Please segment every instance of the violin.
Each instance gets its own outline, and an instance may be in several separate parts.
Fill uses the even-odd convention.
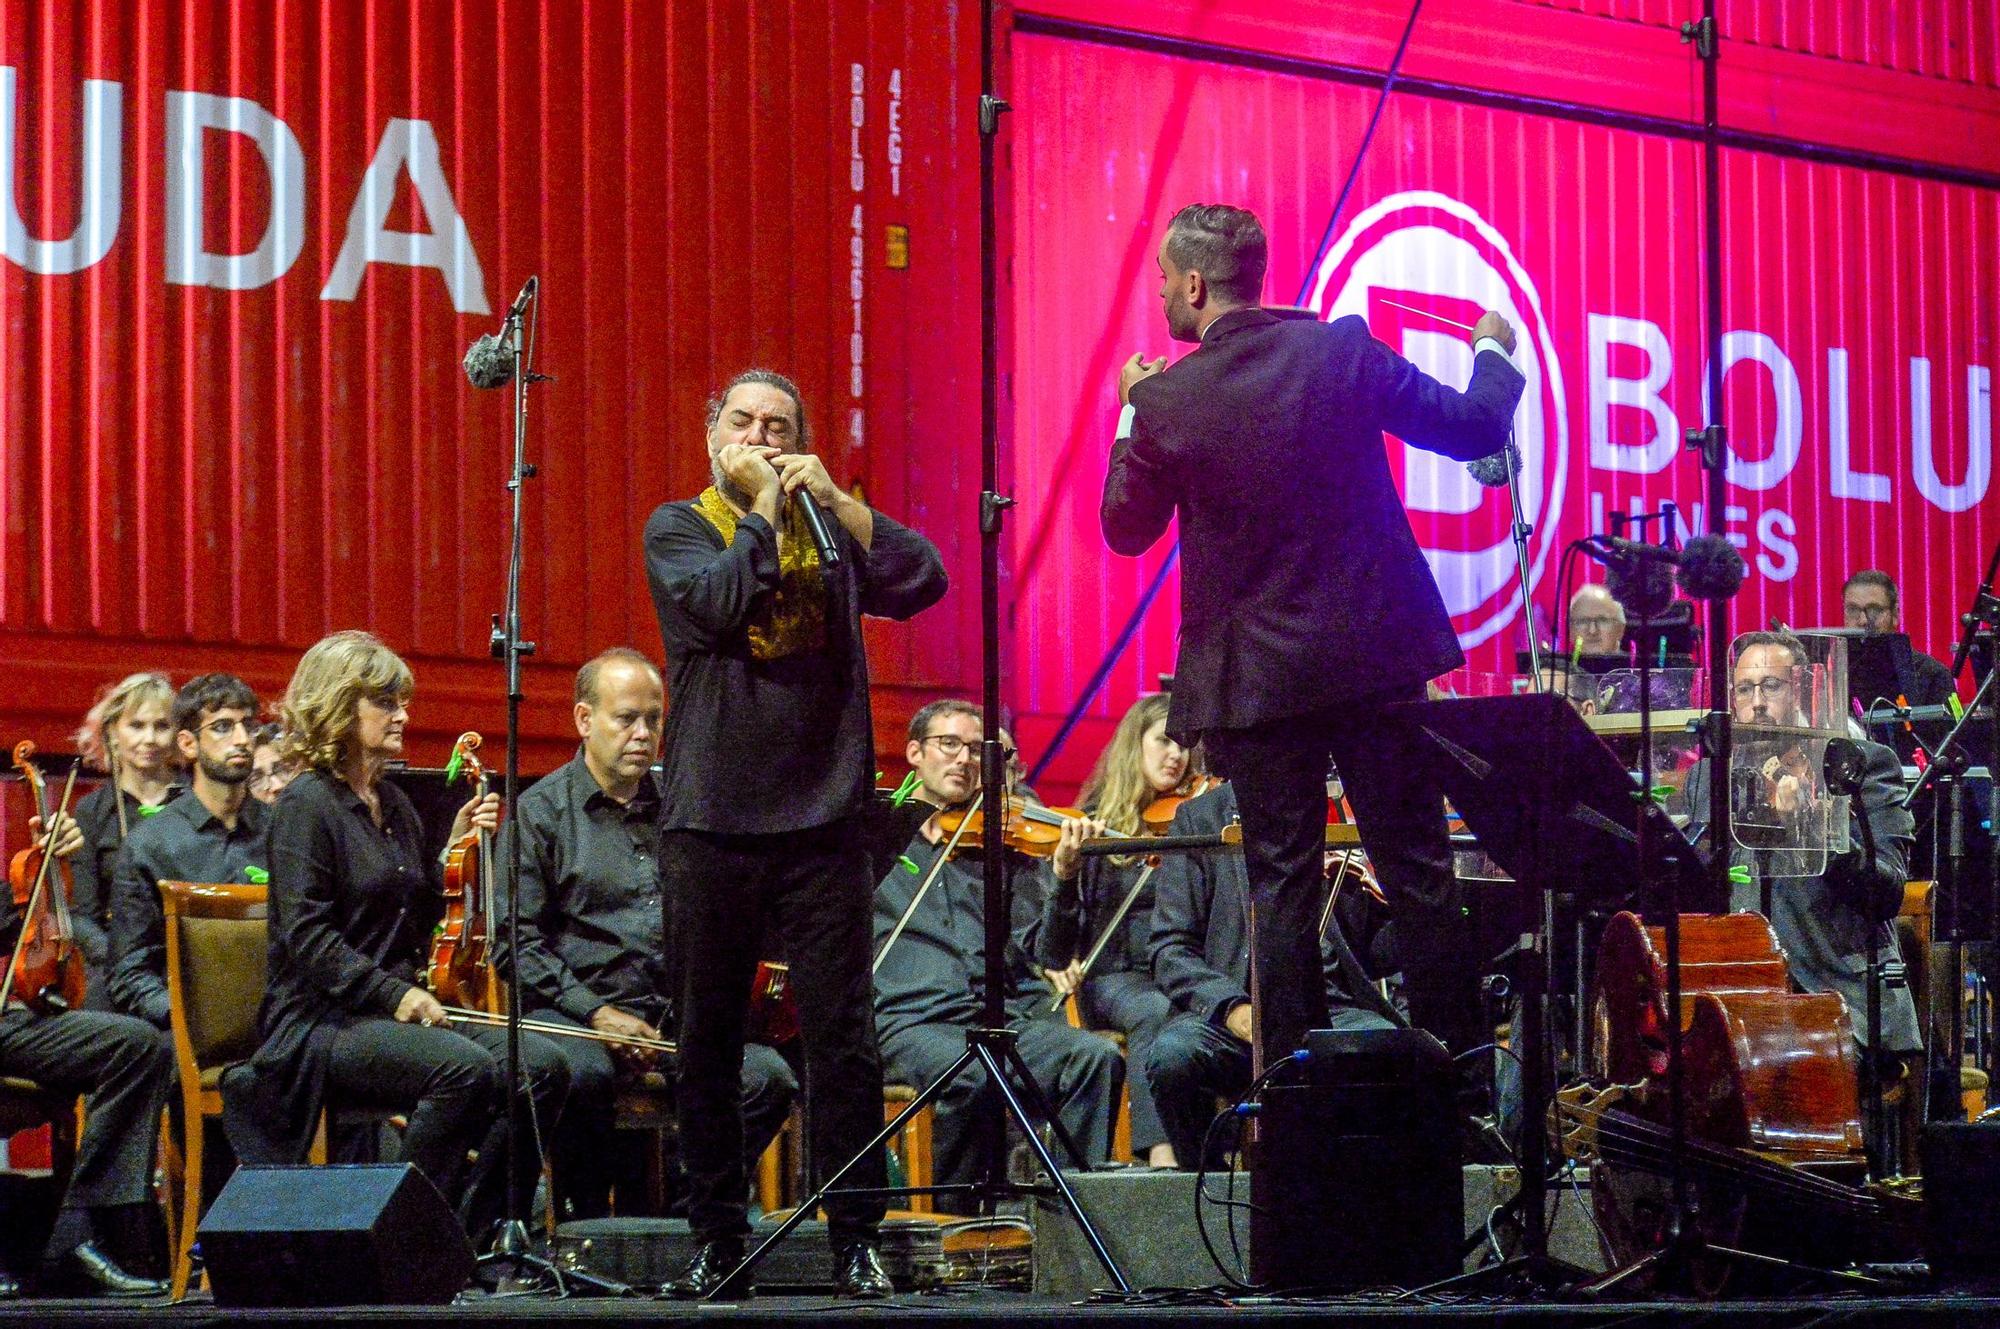
[[[74,933],[69,906],[74,887],[69,864],[35,844],[16,852],[11,861],[9,875],[13,901],[21,910],[20,932],[4,979],[0,979],[0,1008],[13,996],[41,1014],[53,1014],[82,1006],[88,981],[85,960]],[[31,759],[35,744],[23,740],[13,751],[13,765],[28,783],[46,839],[58,824],[49,811],[46,786]],[[73,764],[64,790],[58,813],[67,816],[77,775]]]
[[[1220,786],[1224,781],[1219,777],[1205,773],[1193,775],[1172,792],[1158,797],[1143,810],[1141,819],[1147,833],[1153,835],[1166,835],[1170,833],[1174,816],[1183,804]]]
[[[1002,839],[1006,846],[1031,857],[1046,858],[1054,854],[1064,826],[1069,822],[1083,819],[1086,814],[1075,808],[1052,808],[1012,794],[1007,801],[1007,815]],[[960,849],[976,849],[984,846],[985,812],[976,804],[964,807],[945,809],[937,814],[937,828]],[[1118,833],[1106,831],[1107,838],[1121,838]]]
[[[464,834],[448,851],[443,878],[444,917],[435,930],[426,975],[426,983],[441,1002],[452,1006],[485,1008],[489,999],[490,833],[482,828]],[[487,791],[487,772],[474,754],[483,741],[477,732],[465,732],[455,741],[451,761],[473,784],[476,798],[483,799]]]

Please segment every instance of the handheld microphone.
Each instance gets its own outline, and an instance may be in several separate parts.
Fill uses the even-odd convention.
[[[503,387],[513,380],[513,355],[502,335],[484,334],[475,341],[464,357],[463,367],[468,379],[475,388],[485,389]],[[522,316],[527,306],[538,294],[539,276],[530,276],[503,318],[503,334],[510,330]]]
[[[1465,468],[1476,482],[1487,488],[1506,488],[1512,477],[1520,473],[1522,466],[1522,455],[1515,443],[1509,442],[1502,450],[1467,463]]]
[[[837,567],[842,561],[838,544],[833,535],[825,513],[808,489],[802,486],[795,492],[795,497],[817,548],[823,570]]]

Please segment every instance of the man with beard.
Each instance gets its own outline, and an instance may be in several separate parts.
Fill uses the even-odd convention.
[[[979,853],[961,853],[944,864],[919,904],[916,896],[948,840],[932,817],[912,837],[900,862],[888,870],[875,891],[875,947],[889,947],[876,973],[876,1024],[891,1077],[921,1087],[938,1078],[965,1050],[967,1032],[984,1024],[986,885]],[[1051,990],[1030,964],[1045,899],[1058,880],[1074,880],[1082,870],[1078,846],[1102,826],[1081,818],[1067,823],[1047,869],[1017,860],[1005,959],[1005,1012],[1023,1061],[1090,1165],[1107,1161],[1124,1063],[1116,1045],[1103,1036],[1073,1027],[1051,1011]],[[917,796],[940,807],[963,806],[979,788],[982,711],[966,701],[945,699],[926,704],[912,719],[905,756],[922,784]],[[938,1100],[933,1139],[934,1172],[940,1185],[972,1184],[979,1169],[976,1102],[987,1086],[985,1070],[976,1066],[958,1076]]]
[[[1255,931],[1258,1037],[1265,1066],[1291,1053],[1329,1016],[1316,929],[1323,890],[1324,777],[1330,757],[1344,775],[1364,845],[1394,912],[1411,1017],[1458,1053],[1488,1039],[1478,1020],[1476,942],[1466,927],[1431,756],[1383,714],[1390,704],[1423,699],[1427,681],[1461,665],[1465,657],[1395,486],[1384,436],[1467,462],[1503,450],[1526,379],[1510,360],[1515,332],[1497,311],[1481,315],[1471,333],[1471,377],[1462,393],[1437,382],[1376,338],[1358,315],[1327,322],[1287,319],[1257,305],[1269,253],[1262,225],[1243,208],[1194,204],[1175,214],[1157,253],[1168,334],[1198,348],[1171,366],[1134,355],[1118,376],[1125,411],[1108,464],[1099,518],[1110,549],[1127,557],[1142,555],[1179,519],[1183,627],[1167,731],[1185,746],[1204,738],[1212,765],[1236,786]]]
[[[158,885],[161,880],[212,883],[267,881],[266,805],[248,796],[258,701],[250,686],[231,674],[213,673],[192,678],[175,696],[172,711],[175,748],[192,769],[190,792],[136,822],[114,865],[110,939],[112,956],[108,990],[114,1009],[168,1028],[169,1000],[165,977],[164,915]]]
[[[648,577],[663,640],[672,706],[665,722],[660,864],[682,962],[677,1112],[690,1184],[689,1223],[701,1246],[670,1294],[700,1298],[722,1290],[740,1264],[748,1231],[741,1088],[748,992],[767,934],[788,963],[801,1021],[813,1163],[822,1176],[859,1154],[881,1125],[880,1057],[870,1016],[869,863],[861,822],[873,799],[874,746],[862,615],[908,619],[942,598],[948,579],[933,543],[837,487],[809,446],[806,412],[796,384],[771,370],[738,374],[710,403],[705,436],[713,484],[693,499],[662,504],[648,520],[644,538]],[[893,1292],[877,1248],[883,1201],[844,1197],[827,1205],[839,1293],[877,1298]],[[882,1188],[885,1168],[878,1152],[852,1173],[858,1189]],[[823,554],[805,516],[808,496],[824,516],[830,548]]]

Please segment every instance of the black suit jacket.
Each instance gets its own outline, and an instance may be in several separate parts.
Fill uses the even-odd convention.
[[[1468,461],[1502,449],[1525,379],[1502,355],[1481,353],[1465,393],[1445,388],[1375,339],[1359,316],[1333,322],[1283,320],[1263,309],[1241,309],[1216,319],[1198,350],[1132,388],[1135,431],[1113,447],[1101,509],[1102,531],[1114,552],[1135,556],[1154,544],[1178,510],[1182,548],[1182,621],[1170,729],[1185,740],[1214,728],[1237,728],[1301,713],[1343,698],[1421,683],[1459,665],[1464,657],[1393,482],[1383,440],[1384,429],[1419,447]]]

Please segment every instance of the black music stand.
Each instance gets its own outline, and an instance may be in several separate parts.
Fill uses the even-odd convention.
[[[1552,693],[1414,703],[1390,708],[1390,714],[1410,725],[1433,755],[1435,779],[1486,853],[1521,885],[1541,895],[1540,925],[1531,962],[1523,966],[1520,1014],[1516,1029],[1523,1079],[1523,1125],[1517,1159],[1521,1180],[1517,1211],[1524,1237],[1520,1256],[1463,1278],[1485,1281],[1519,1275],[1546,1286],[1580,1280],[1586,1273],[1548,1257],[1546,1249],[1547,1140],[1542,1125],[1554,1096],[1547,1007],[1558,897],[1602,906],[1691,907],[1713,894],[1706,858],[1678,832],[1661,808],[1643,793],[1625,765],[1587,726],[1567,700]],[[1455,1278],[1432,1288],[1463,1285]]]

